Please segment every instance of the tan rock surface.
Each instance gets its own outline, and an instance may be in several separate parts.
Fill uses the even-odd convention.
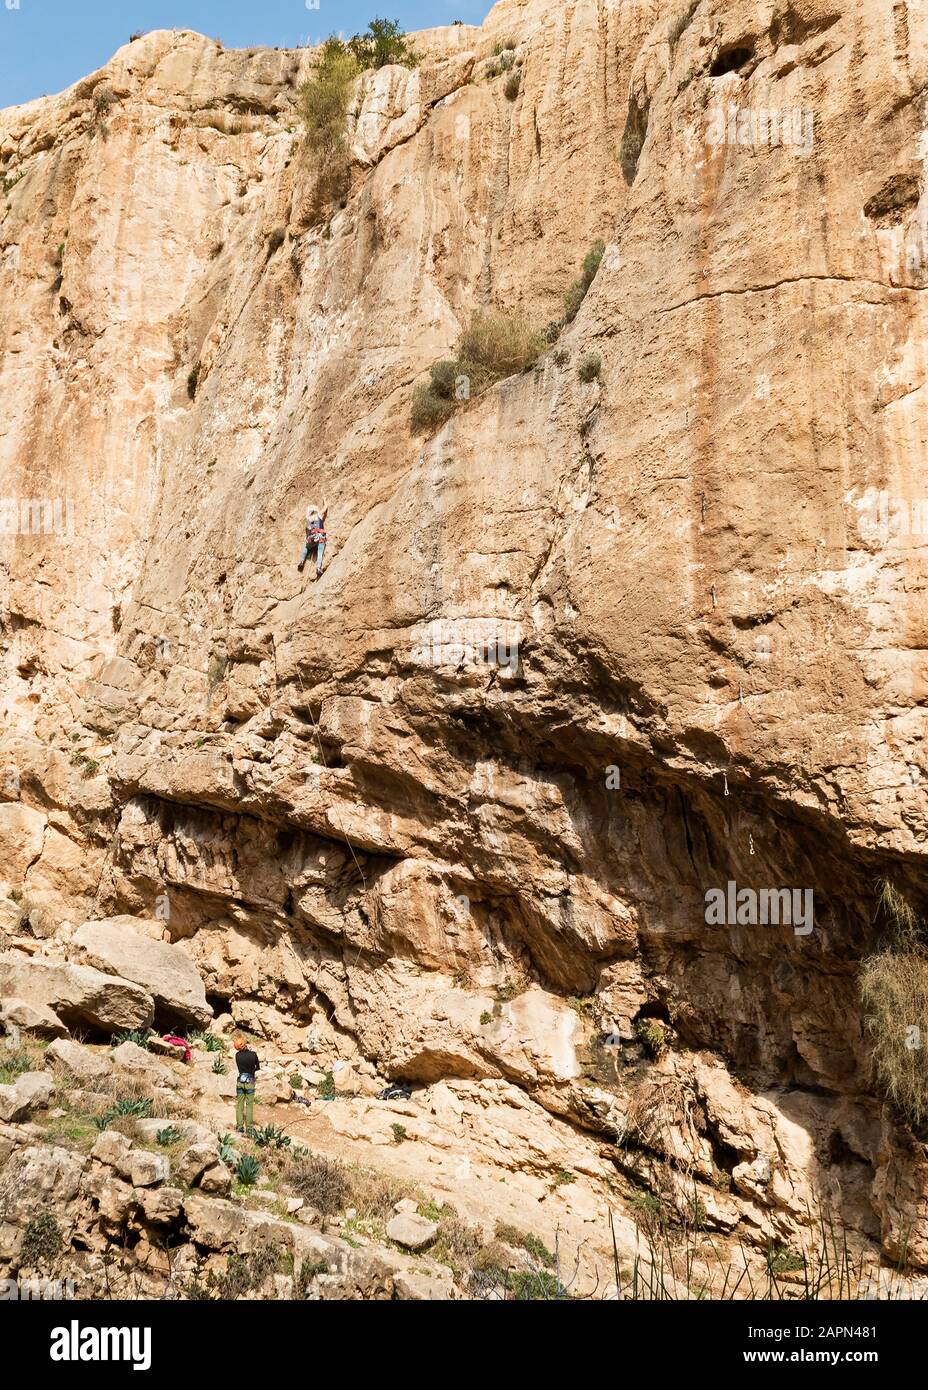
[[[694,1172],[712,1221],[749,1239],[801,1242],[826,1208],[856,1234],[928,1266],[925,1164],[873,1088],[857,992],[857,965],[873,944],[876,884],[886,874],[918,896],[926,831],[924,728],[924,288],[928,280],[920,103],[928,54],[925,12],[818,0],[702,1],[671,44],[671,13],[612,0],[500,0],[482,28],[438,28],[416,38],[426,61],[360,79],[348,201],[321,226],[309,214],[314,182],[292,101],[310,52],[233,51],[187,31],[149,33],[67,92],[0,113],[0,173],[18,178],[0,207],[0,497],[60,501],[63,534],[21,527],[0,537],[2,876],[58,928],[107,915],[158,921],[198,966],[210,1008],[231,1014],[273,1049],[370,1064],[378,1075],[487,1100],[497,1151],[531,1140],[528,1178],[545,1186],[556,1166],[543,1138],[579,1126],[606,1172],[574,1181],[572,1200],[603,1211],[625,1167],[679,1203]],[[596,237],[607,250],[580,312],[537,366],[470,401],[431,439],[408,430],[411,388],[481,305],[550,321]],[[705,891],[729,883],[814,890],[814,931],[706,924]],[[331,542],[319,583],[296,574],[305,503],[326,497]],[[512,34],[521,81],[514,101],[485,70],[494,44]],[[771,112],[799,112],[800,143],[772,145],[755,135]],[[748,140],[711,142],[713,115],[734,105],[749,115]],[[488,665],[478,649],[516,635],[517,665]],[[648,1052],[655,1019],[683,1047],[669,1060]],[[22,991],[1,958],[0,988],[57,1007],[54,991]],[[248,108],[247,129],[227,135],[210,117]],[[577,364],[588,351],[601,356],[600,378],[582,382]],[[112,92],[103,136],[93,92]],[[127,995],[119,1026],[145,1020]]]

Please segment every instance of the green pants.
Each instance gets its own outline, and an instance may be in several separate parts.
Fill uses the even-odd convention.
[[[236,1089],[236,1129],[244,1127],[252,1128],[254,1123],[253,1111],[254,1107],[255,1084],[238,1081]]]

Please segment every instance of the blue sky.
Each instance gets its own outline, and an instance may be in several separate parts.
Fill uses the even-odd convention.
[[[189,28],[221,40],[229,47],[260,45],[290,47],[306,41],[315,42],[333,32],[353,33],[364,29],[374,15],[398,20],[407,31],[460,20],[479,24],[491,8],[492,0],[318,0],[318,7],[309,8],[305,0],[116,0],[0,0],[0,108],[59,91],[103,65],[134,31],[161,28]]]

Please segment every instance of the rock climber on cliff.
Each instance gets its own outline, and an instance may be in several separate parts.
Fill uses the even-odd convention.
[[[297,568],[302,573],[305,563],[315,549],[316,568],[314,578],[322,575],[323,557],[327,540],[324,524],[327,511],[327,504],[324,498],[321,510],[314,504],[307,506],[305,521],[305,544]]]

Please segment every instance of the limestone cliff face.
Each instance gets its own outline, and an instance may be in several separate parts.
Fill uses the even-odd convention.
[[[480,30],[460,25],[415,36],[422,64],[364,75],[351,118],[351,193],[321,224],[294,97],[312,62],[307,51],[229,51],[191,32],[151,33],[64,94],[0,113],[0,496],[60,501],[58,531],[9,524],[0,544],[3,728],[2,877],[38,909],[32,931],[61,941],[88,915],[159,915],[200,966],[211,1003],[273,1038],[331,1029],[391,1078],[512,1082],[589,1134],[596,1172],[663,1185],[680,1201],[697,1181],[712,1225],[742,1237],[793,1239],[823,1207],[856,1232],[928,1264],[925,1158],[872,1089],[856,989],[856,967],[871,940],[875,880],[887,870],[919,891],[926,820],[924,569],[924,288],[928,283],[924,119],[928,24],[917,6],[806,0],[667,6],[614,0],[501,0]],[[577,317],[538,366],[469,402],[431,439],[409,431],[411,388],[481,305],[548,322],[597,237],[607,254]],[[706,924],[706,890],[727,885],[813,889],[814,929]],[[327,498],[331,543],[319,583],[296,573],[306,503]],[[496,43],[517,41],[519,95],[484,74]],[[651,1061],[637,1040],[647,1019],[666,1022],[680,1046]],[[582,353],[600,354],[600,379],[580,380]],[[501,642],[508,661],[486,662],[480,649]]]

